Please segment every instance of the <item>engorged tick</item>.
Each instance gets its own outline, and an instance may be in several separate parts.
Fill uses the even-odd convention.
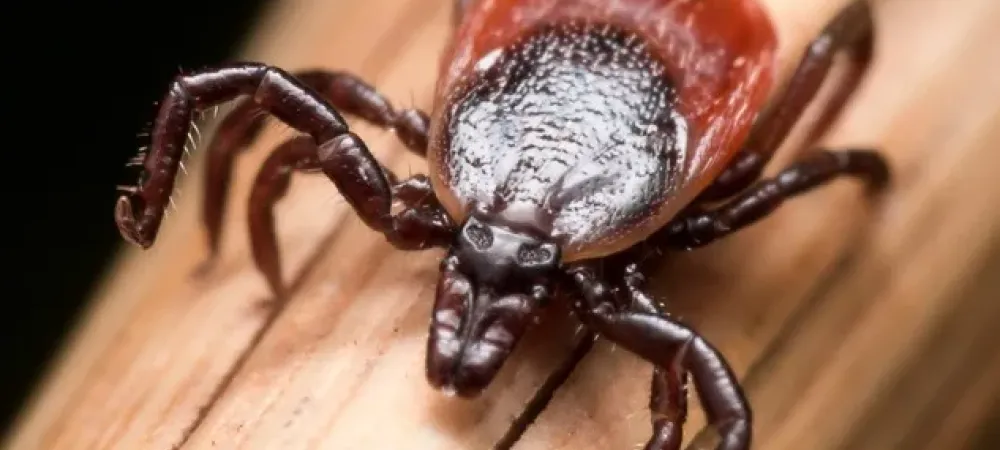
[[[457,30],[443,59],[432,116],[413,109],[397,110],[372,87],[349,73],[319,70],[291,73],[260,63],[240,63],[178,76],[161,104],[138,186],[128,188],[117,202],[115,216],[123,237],[145,248],[153,244],[171,193],[193,113],[243,95],[249,96],[224,119],[208,149],[204,220],[213,257],[217,252],[233,160],[260,130],[262,109],[304,134],[279,146],[264,163],[251,189],[249,224],[254,260],[277,295],[284,296],[272,208],[285,192],[293,171],[321,171],[332,181],[363,221],[400,250],[445,247],[427,346],[426,375],[433,387],[472,397],[487,388],[522,335],[556,291],[565,294],[585,328],[653,363],[651,450],[678,450],[686,411],[686,384],[690,375],[710,421],[722,437],[717,449],[749,449],[752,428],[750,409],[736,376],[716,349],[691,328],[664,314],[642,287],[650,252],[700,247],[760,220],[785,200],[843,175],[862,177],[873,187],[885,186],[889,175],[884,158],[869,150],[814,151],[770,179],[759,180],[764,167],[818,91],[838,51],[847,50],[866,68],[872,47],[872,16],[867,2],[855,0],[835,17],[807,50],[791,80],[766,114],[762,114],[774,84],[777,38],[773,24],[754,0],[457,0]],[[394,131],[411,151],[427,157],[429,173],[401,180],[375,160],[362,139],[350,131],[341,114],[349,114]],[[404,206],[393,214],[393,202]]]

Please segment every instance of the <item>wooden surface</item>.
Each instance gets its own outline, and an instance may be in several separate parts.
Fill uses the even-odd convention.
[[[876,0],[878,43],[874,69],[825,144],[878,146],[888,154],[896,176],[892,190],[877,203],[865,203],[856,185],[842,181],[790,203],[758,226],[697,252],[673,256],[655,284],[677,313],[700,329],[726,354],[745,382],[756,413],[756,449],[963,449],[1000,399],[1000,201],[1000,4],[993,0]],[[274,126],[257,147],[240,160],[220,265],[202,281],[188,276],[205,252],[196,214],[201,182],[197,163],[155,248],[144,252],[131,250],[122,256],[47,381],[4,444],[9,449],[327,448],[486,449],[496,441],[565,349],[575,324],[559,311],[521,346],[489,391],[477,401],[450,400],[428,387],[422,374],[426,327],[440,252],[400,254],[366,229],[322,177],[299,177],[279,210],[280,241],[295,294],[284,307],[270,303],[265,285],[249,261],[244,215],[248,181],[270,148],[291,132]],[[276,3],[242,56],[292,69],[313,66],[354,69],[400,104],[429,107],[438,54],[448,36],[451,2],[290,0]],[[631,449],[646,438],[649,366],[601,341],[522,440],[517,449]],[[765,0],[781,28],[785,69],[844,0]],[[377,156],[401,172],[423,170],[422,161],[404,153],[391,134],[358,127]],[[695,403],[687,429],[691,439],[705,423]]]

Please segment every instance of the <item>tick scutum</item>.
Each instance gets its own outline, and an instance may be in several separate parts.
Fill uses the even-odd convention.
[[[546,235],[564,247],[579,248],[600,240],[618,237],[655,211],[655,206],[668,199],[678,183],[686,142],[686,125],[674,109],[676,95],[663,65],[640,34],[609,24],[576,22],[541,25],[508,46],[487,53],[454,91],[447,115],[438,169],[462,209],[461,217],[478,208],[516,228],[528,229]]]

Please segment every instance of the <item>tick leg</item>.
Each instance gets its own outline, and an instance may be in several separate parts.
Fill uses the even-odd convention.
[[[282,291],[280,258],[275,239],[272,205],[285,195],[289,186],[292,171],[313,172],[320,170],[316,145],[310,136],[298,136],[277,147],[269,156],[260,168],[252,185],[248,213],[252,255],[255,263],[264,276],[271,288],[280,298]]]
[[[683,439],[683,426],[686,421],[688,409],[687,400],[687,387],[688,375],[686,371],[681,368],[672,368],[668,369],[655,367],[651,381],[649,410],[650,409],[653,433],[643,450],[679,450]]]
[[[651,381],[649,406],[653,431],[652,435],[644,450],[675,450],[680,448],[683,436],[683,426],[686,420],[688,408],[687,399],[687,372],[676,367],[667,368],[655,367]],[[660,305],[641,288],[645,281],[637,263],[629,263],[624,270],[624,289],[632,309],[647,314],[658,316],[666,315]]]
[[[615,298],[610,284],[598,278],[593,267],[583,264],[568,268],[569,275],[582,294],[582,300],[574,302],[574,309],[583,323],[602,336],[620,345],[653,364],[659,369],[656,375],[665,378],[653,382],[653,397],[650,404],[654,411],[654,433],[646,447],[647,450],[678,450],[681,440],[681,425],[686,417],[686,404],[682,399],[684,380],[680,375],[690,374],[709,421],[716,429],[722,439],[716,450],[745,450],[749,448],[752,433],[750,409],[735,375],[719,352],[692,329],[662,314],[653,314],[635,306],[622,310]],[[641,300],[633,299],[632,304],[643,304]]]
[[[422,156],[426,153],[429,119],[426,113],[413,109],[395,110],[390,102],[373,87],[353,74],[343,72],[320,70],[308,70],[292,73],[293,77],[316,92],[340,113],[359,117],[372,124],[387,129],[393,130],[409,150]],[[262,107],[255,99],[249,98],[239,103],[221,122],[213,139],[209,144],[206,159],[204,200],[202,204],[203,225],[206,231],[209,250],[209,262],[217,255],[221,234],[221,230],[235,157],[242,150],[249,146],[259,133],[266,116]]]
[[[699,197],[699,201],[714,201],[724,199],[736,194],[748,187],[759,178],[769,160],[786,139],[793,127],[813,100],[828,76],[836,55],[843,50],[847,50],[852,57],[857,75],[866,70],[870,62],[873,44],[873,20],[871,10],[867,0],[856,0],[841,11],[810,44],[784,91],[765,116],[760,119],[743,149],[713,183]],[[842,97],[829,104],[823,114],[822,124],[838,114],[848,98],[856,89],[861,76],[854,76],[844,83]]]
[[[183,147],[190,129],[192,116],[199,110],[231,100],[242,95],[252,95],[255,103],[297,130],[308,133],[318,142],[324,143],[349,132],[347,124],[336,110],[314,91],[281,69],[248,62],[176,77],[161,103],[157,117],[152,128],[150,150],[143,163],[143,171],[137,186],[131,189],[117,200],[115,215],[119,229],[124,238],[145,248],[153,244],[163,216],[163,211],[173,189]],[[377,165],[369,153],[363,157],[367,165]]]
[[[257,63],[242,63],[198,72],[178,77],[171,85],[168,93],[163,100],[151,133],[152,139],[149,152],[143,164],[143,173],[137,186],[118,199],[116,206],[116,221],[124,238],[145,248],[153,244],[163,216],[163,212],[173,189],[184,143],[189,130],[192,117],[196,111],[228,101],[242,95],[251,95],[256,105],[298,131],[311,135],[316,142],[324,145],[340,138],[337,142],[345,144],[359,140],[349,133],[348,125],[334,107],[313,89],[281,69]],[[352,175],[370,174],[375,177],[367,181],[373,185],[387,185],[387,181],[374,158],[365,146],[348,146],[339,160],[349,160],[358,165]],[[360,209],[365,199],[347,197],[349,201],[361,214],[368,212]],[[336,146],[326,145],[332,151]]]
[[[860,150],[834,152],[820,151],[792,165],[778,174],[775,178],[760,182],[713,211],[695,212],[678,217],[654,238],[672,247],[689,249],[702,246],[756,222],[777,208],[784,200],[825,184],[840,176],[849,175],[866,179],[870,189],[879,189],[888,182],[889,174],[885,160],[877,152]]]
[[[252,185],[248,210],[252,255],[257,266],[274,292],[280,297],[283,293],[281,261],[275,231],[274,206],[286,193],[293,172],[323,172],[334,182],[369,227],[384,234],[391,243],[400,249],[422,249],[437,245],[446,245],[453,233],[453,227],[448,216],[437,201],[428,178],[422,174],[396,183],[390,188],[388,183],[379,182],[385,169],[367,164],[362,156],[368,152],[362,141],[352,134],[345,134],[318,147],[310,136],[297,137],[278,147],[263,164]],[[401,202],[404,208],[395,215],[391,214],[390,207],[393,200]]]

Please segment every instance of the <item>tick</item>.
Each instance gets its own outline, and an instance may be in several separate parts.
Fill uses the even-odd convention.
[[[432,113],[396,108],[369,84],[349,73],[316,69],[293,73],[260,63],[239,63],[177,76],[169,88],[152,127],[150,150],[135,161],[143,170],[137,185],[125,189],[114,212],[124,238],[145,248],[153,244],[170,196],[194,112],[247,95],[223,121],[207,150],[207,178],[203,216],[213,257],[217,251],[233,159],[258,134],[262,110],[302,133],[278,147],[267,159],[253,183],[248,214],[254,261],[276,294],[284,295],[272,208],[284,194],[293,172],[323,172],[366,224],[402,251],[444,247],[427,346],[426,376],[435,388],[471,398],[486,389],[532,321],[558,292],[586,328],[653,364],[650,450],[679,449],[686,412],[686,385],[691,380],[720,439],[719,449],[748,449],[752,438],[751,409],[733,371],[717,349],[692,328],[665,314],[643,287],[650,251],[693,250],[759,221],[787,199],[841,177],[852,176],[878,189],[890,178],[887,164],[877,152],[866,150],[811,151],[772,178],[762,179],[763,169],[826,79],[835,55],[844,50],[864,69],[872,52],[873,28],[870,6],[855,0],[837,15],[807,49],[790,81],[772,101],[778,41],[772,23],[755,0],[459,0],[456,4],[456,30],[443,58]],[[363,140],[349,129],[342,113],[394,131],[409,150],[426,157],[429,173],[402,180],[375,160]]]

